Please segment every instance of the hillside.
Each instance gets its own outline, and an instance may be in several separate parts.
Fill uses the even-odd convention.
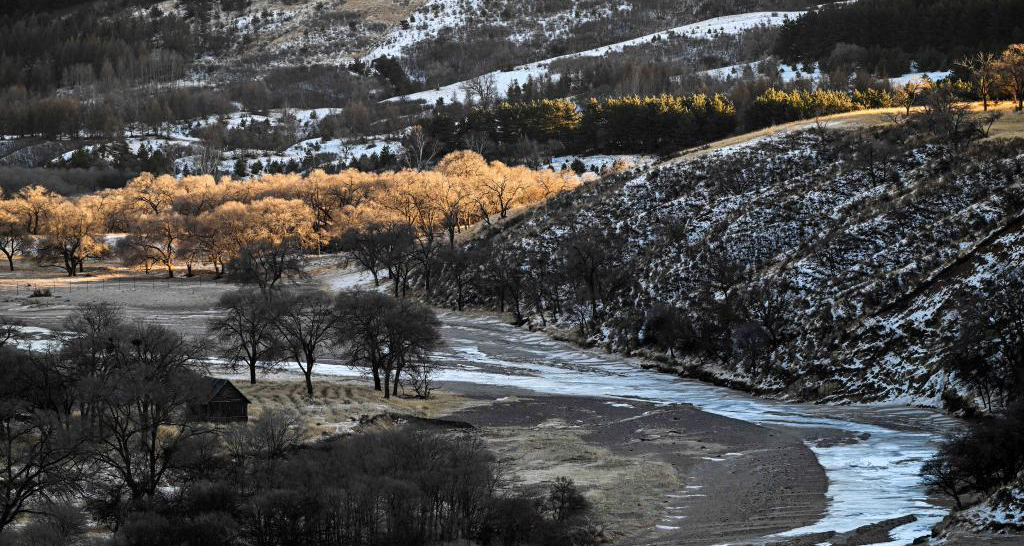
[[[337,171],[349,167],[378,172],[430,162],[458,149],[473,149],[504,163],[598,171],[620,159],[647,161],[651,155],[674,153],[674,147],[633,146],[628,139],[612,150],[587,146],[594,135],[566,130],[557,135],[535,130],[507,134],[472,112],[506,101],[516,105],[563,98],[583,107],[591,98],[715,96],[735,108],[735,126],[740,132],[783,121],[750,119],[748,112],[768,92],[816,91],[849,95],[860,109],[896,105],[898,86],[925,76],[968,82],[958,92],[973,99],[979,95],[971,72],[953,64],[979,46],[997,53],[1017,35],[1006,23],[985,27],[983,19],[1012,19],[1015,12],[995,0],[976,0],[962,9],[972,22],[971,33],[986,32],[983,43],[961,38],[947,43],[926,32],[927,48],[913,52],[905,44],[893,61],[880,62],[895,45],[874,34],[855,43],[834,43],[827,29],[846,18],[862,27],[887,16],[907,18],[925,7],[889,7],[877,1],[862,9],[852,4],[808,0],[564,1],[527,4],[496,0],[63,0],[36,4],[20,2],[0,20],[0,186],[16,191],[26,170],[67,192],[119,185],[140,172],[248,176],[265,172]],[[936,2],[945,21],[958,18],[956,3]],[[813,104],[788,120],[838,110]],[[427,137],[417,144],[403,142],[417,125]],[[1011,90],[1002,85],[992,96],[1011,98]],[[809,54],[792,54],[804,42]]]
[[[500,271],[479,271],[467,298],[476,305],[503,307],[535,327],[547,327],[621,351],[641,351],[664,361],[667,370],[795,399],[837,402],[899,402],[940,406],[963,397],[966,405],[985,404],[961,377],[948,370],[970,325],[965,305],[984,300],[1012,281],[1024,252],[1024,186],[1024,141],[988,140],[967,146],[931,135],[912,124],[844,131],[808,125],[796,132],[782,132],[735,143],[697,157],[584,185],[499,228],[486,229],[467,247],[482,254],[481,262]]]

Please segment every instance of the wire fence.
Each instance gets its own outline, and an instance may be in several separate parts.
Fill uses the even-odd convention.
[[[215,282],[198,276],[169,278],[151,277],[116,277],[105,279],[75,278],[55,279],[35,279],[14,283],[0,283],[0,291],[4,296],[25,297],[37,296],[38,297],[79,294],[163,290],[195,291],[204,286],[213,286]]]

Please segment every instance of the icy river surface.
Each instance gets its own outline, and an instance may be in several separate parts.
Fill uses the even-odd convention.
[[[847,431],[862,438],[859,442],[822,447],[810,445],[829,477],[828,510],[818,523],[783,533],[790,536],[827,531],[848,531],[864,525],[910,514],[917,516],[917,521],[892,530],[894,541],[881,544],[904,545],[929,532],[949,511],[930,502],[918,475],[921,464],[936,451],[936,442],[958,425],[956,421],[936,411],[898,406],[866,406],[840,407],[776,402],[754,398],[732,390],[642,369],[624,357],[580,349],[538,333],[509,326],[497,318],[441,313],[446,347],[436,355],[444,365],[437,375],[437,380],[517,387],[543,393],[637,399],[659,403],[688,403],[710,413],[768,426],[832,428]]]

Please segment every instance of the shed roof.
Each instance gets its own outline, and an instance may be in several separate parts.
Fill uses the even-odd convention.
[[[217,397],[228,387],[236,393],[247,403],[251,403],[245,395],[227,379],[221,378],[208,377],[210,390],[207,396],[207,400],[211,400]]]

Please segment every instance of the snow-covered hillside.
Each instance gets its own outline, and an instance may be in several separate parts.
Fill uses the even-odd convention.
[[[508,87],[517,82],[522,86],[529,78],[538,79],[547,75],[551,63],[559,60],[586,57],[597,57],[676,36],[684,36],[694,38],[710,38],[722,34],[736,34],[746,30],[760,26],[777,26],[804,13],[800,11],[788,12],[754,12],[714,18],[645,35],[637,38],[565,55],[550,58],[518,66],[509,70],[491,72],[474,79],[492,85],[498,96],[503,96]],[[416,100],[433,103],[440,99],[451,102],[463,100],[472,80],[466,80],[434,89],[387,99],[391,101],[404,100]]]
[[[994,140],[967,151],[903,127],[882,130],[842,132],[819,129],[771,137],[675,165],[585,185],[514,222],[504,230],[485,231],[476,244],[509,272],[519,271],[541,287],[522,292],[521,313],[536,326],[552,323],[624,351],[657,345],[653,328],[675,312],[678,360],[669,369],[787,397],[828,401],[899,402],[938,406],[953,392],[971,403],[975,395],[946,368],[955,354],[964,298],[980,302],[1024,260],[1024,146]],[[476,304],[497,305],[491,292],[475,292]],[[595,264],[584,277],[560,277],[588,263]],[[543,322],[534,309],[547,308]],[[583,326],[596,319],[597,329]]]

